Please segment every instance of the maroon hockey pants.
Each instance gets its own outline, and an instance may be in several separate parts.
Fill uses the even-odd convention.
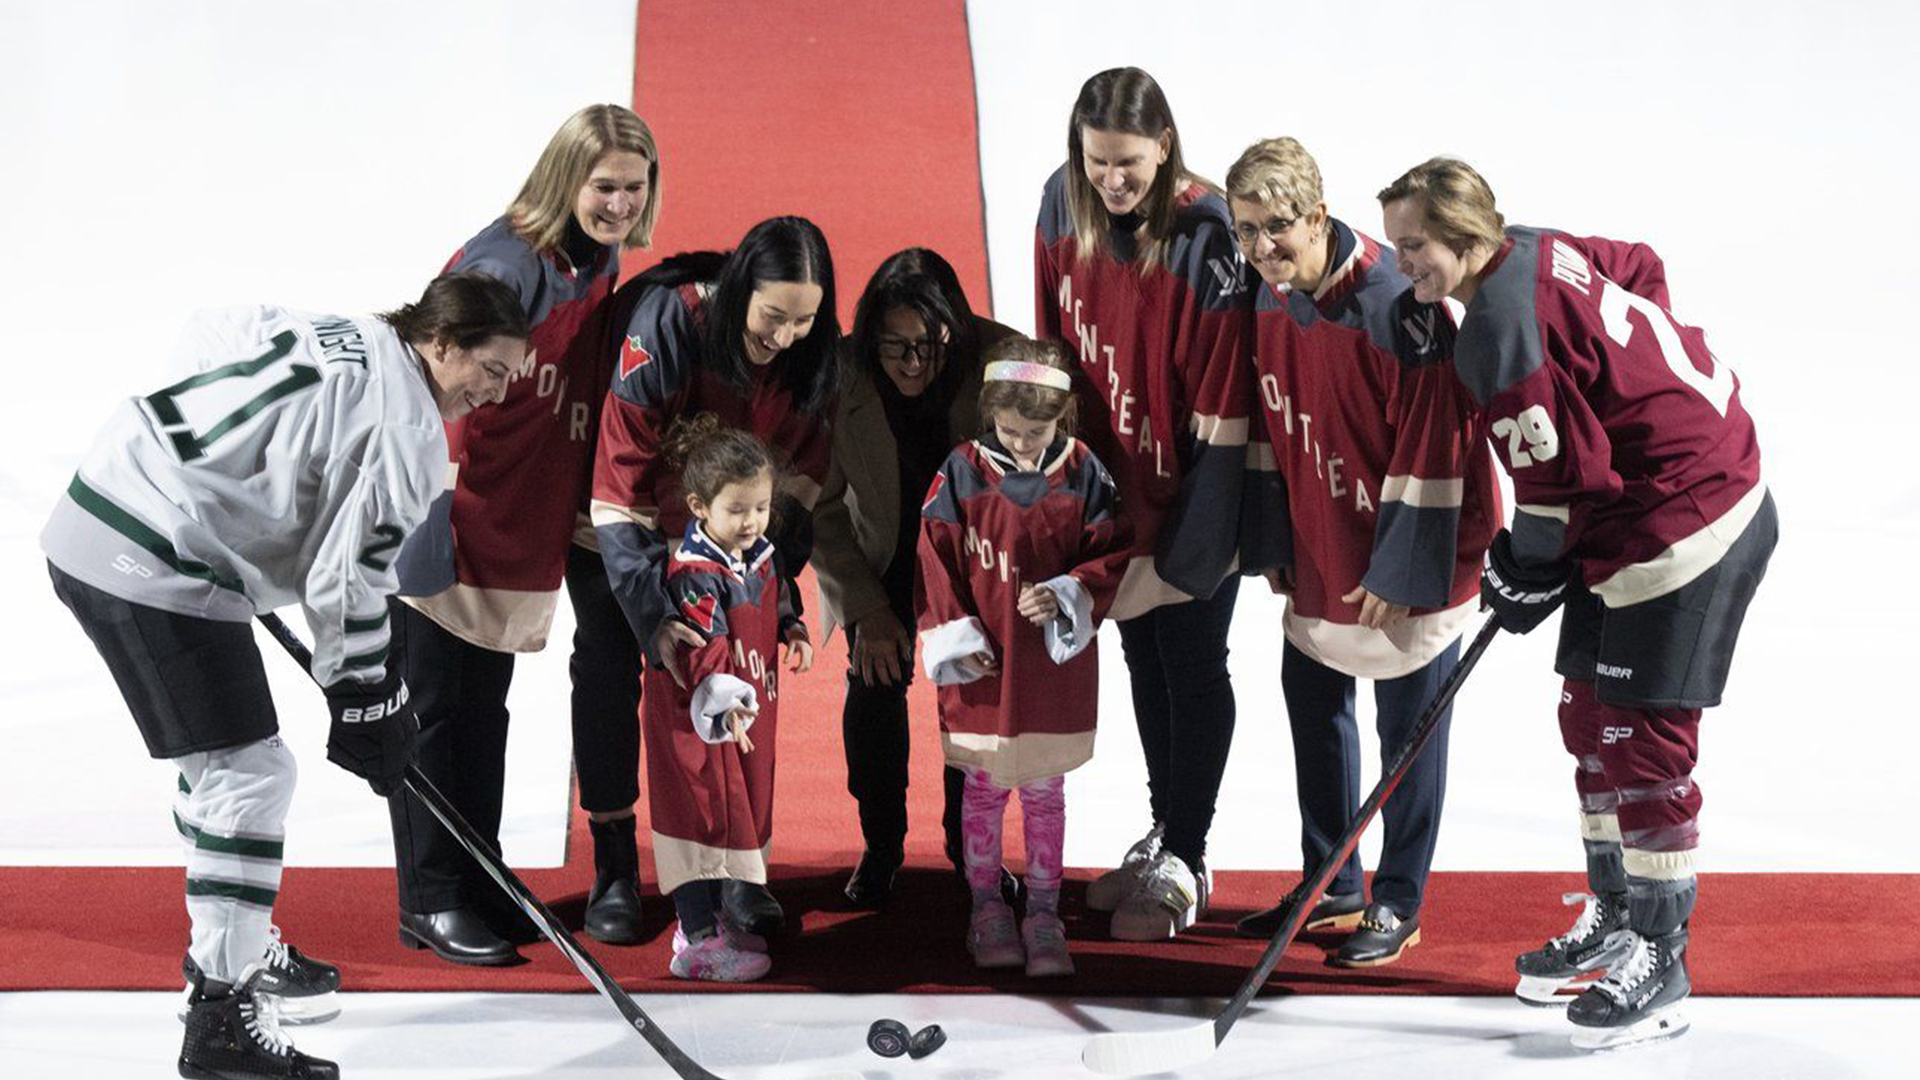
[[[1673,852],[1693,849],[1698,843],[1697,817],[1703,800],[1691,774],[1698,758],[1698,734],[1702,711],[1697,708],[1637,708],[1608,705],[1598,700],[1594,682],[1565,680],[1559,717],[1564,746],[1576,758],[1575,783],[1583,811],[1589,814],[1617,813],[1624,847],[1646,851]]]

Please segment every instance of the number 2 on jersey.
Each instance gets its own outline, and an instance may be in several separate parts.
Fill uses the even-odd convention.
[[[1623,347],[1629,344],[1636,326],[1627,318],[1630,311],[1638,311],[1645,319],[1652,331],[1657,348],[1668,367],[1681,382],[1702,396],[1720,416],[1725,417],[1735,387],[1732,371],[1709,355],[1712,374],[1703,373],[1695,365],[1678,330],[1666,312],[1656,302],[1631,292],[1610,281],[1605,281],[1600,297],[1599,308],[1608,336]]]
[[[297,341],[294,331],[286,330],[274,336],[268,351],[253,359],[232,363],[197,374],[150,395],[146,399],[183,463],[202,457],[211,444],[281,398],[320,382],[320,372],[310,364],[290,363],[288,374],[223,416],[203,433],[197,435],[187,422],[176,399],[186,393],[224,380],[254,376],[291,353]]]

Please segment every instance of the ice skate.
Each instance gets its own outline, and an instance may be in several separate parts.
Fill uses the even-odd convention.
[[[1118,867],[1101,875],[1088,886],[1085,901],[1089,910],[1111,912],[1136,890],[1159,854],[1165,826],[1156,823],[1148,833],[1129,848]]]
[[[336,1080],[339,1075],[337,1064],[298,1052],[280,1029],[277,998],[255,992],[256,979],[220,992],[222,985],[197,977],[190,993],[184,1041],[177,1065],[180,1076],[194,1080]]]
[[[269,929],[270,939],[254,988],[255,993],[275,998],[281,1023],[289,1025],[320,1023],[338,1017],[340,1010],[337,996],[341,974],[336,966],[306,955],[282,941],[279,928],[274,926]],[[190,955],[183,957],[182,972],[186,980],[188,1001],[183,1003],[178,1014],[183,1023],[188,1019],[193,988],[202,975]]]
[[[1576,1048],[1593,1051],[1610,1050],[1675,1037],[1685,1032],[1691,1023],[1681,1009],[1691,990],[1684,958],[1688,935],[1684,929],[1658,938],[1644,937],[1629,929],[1615,932],[1609,940],[1617,940],[1624,955],[1605,976],[1568,1004],[1568,1018],[1578,1027],[1571,1040]]]
[[[1563,1006],[1625,955],[1625,947],[1609,938],[1627,926],[1627,903],[1624,894],[1563,893],[1563,904],[1571,905],[1584,902],[1584,908],[1570,930],[1549,940],[1542,948],[1518,956],[1514,964],[1519,977],[1516,994],[1525,1003],[1541,1006]]]

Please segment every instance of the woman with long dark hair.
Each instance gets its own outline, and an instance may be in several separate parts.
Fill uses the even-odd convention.
[[[909,746],[907,694],[912,672],[917,526],[923,494],[951,447],[976,435],[982,352],[1013,331],[973,313],[955,272],[945,258],[925,248],[909,248],[882,261],[859,299],[842,366],[841,396],[834,423],[832,464],[815,515],[815,562],[828,634],[836,623],[849,631],[849,670],[842,724],[849,792],[857,799],[865,852],[844,888],[849,901],[862,908],[883,904],[904,857]],[[958,802],[965,775],[951,767],[945,769],[943,826],[948,857],[958,871],[962,865]]]
[[[1035,280],[1038,336],[1062,338],[1078,358],[1084,385],[1084,437],[1112,470],[1135,531],[1133,557],[1109,616],[1118,621],[1148,773],[1152,828],[1087,894],[1090,907],[1113,911],[1113,936],[1136,941],[1169,938],[1206,912],[1210,889],[1204,851],[1235,722],[1235,702],[1227,670],[1226,636],[1238,588],[1233,579],[1249,404],[1250,290],[1235,246],[1228,209],[1216,186],[1186,169],[1170,106],[1152,76],[1135,68],[1115,68],[1089,78],[1074,104],[1067,131],[1067,161],[1046,183],[1038,224]]]
[[[594,472],[592,516],[612,589],[650,663],[677,674],[679,647],[705,641],[677,612],[664,587],[667,563],[690,518],[679,478],[662,451],[673,420],[712,412],[723,425],[751,433],[773,450],[776,476],[771,539],[787,601],[799,610],[794,580],[810,559],[812,510],[829,467],[829,421],[838,383],[835,353],[839,337],[831,254],[820,230],[803,217],[776,217],[757,224],[732,251],[675,255],[616,292],[611,323],[617,338],[614,382],[607,396]],[[763,883],[750,876],[727,881],[724,912],[739,927],[765,937],[779,932],[784,914]],[[672,839],[655,835],[655,862],[675,858]],[[773,754],[749,755],[746,768],[772,773]]]

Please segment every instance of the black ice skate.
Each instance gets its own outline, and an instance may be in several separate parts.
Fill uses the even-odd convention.
[[[190,1080],[339,1080],[337,1064],[298,1052],[280,1029],[276,999],[255,993],[256,979],[211,997],[203,980],[196,980],[189,998],[184,1040],[178,1063],[178,1074]]]
[[[1515,967],[1520,979],[1515,994],[1530,1005],[1549,1006],[1566,1005],[1593,980],[1605,974],[1609,967],[1626,955],[1624,943],[1609,943],[1610,935],[1627,927],[1627,902],[1624,894],[1603,894],[1598,896],[1577,892],[1563,894],[1563,903],[1570,905],[1584,902],[1584,908],[1570,930],[1548,941],[1543,947],[1516,957]]]
[[[276,998],[281,1022],[290,1025],[318,1023],[332,1019],[340,1013],[337,995],[341,974],[336,966],[303,954],[297,948],[283,943],[278,926],[270,928],[270,941],[255,983],[255,992]],[[182,972],[187,981],[189,993],[201,974],[190,955],[182,959]],[[179,1015],[184,1022],[188,1011],[184,1006]]]
[[[1690,1025],[1681,1008],[1691,989],[1684,958],[1688,935],[1684,929],[1656,938],[1643,937],[1629,929],[1614,934],[1626,944],[1626,955],[1607,974],[1568,1005],[1568,1018],[1578,1026],[1571,1043],[1583,1050],[1608,1050],[1681,1035]]]

